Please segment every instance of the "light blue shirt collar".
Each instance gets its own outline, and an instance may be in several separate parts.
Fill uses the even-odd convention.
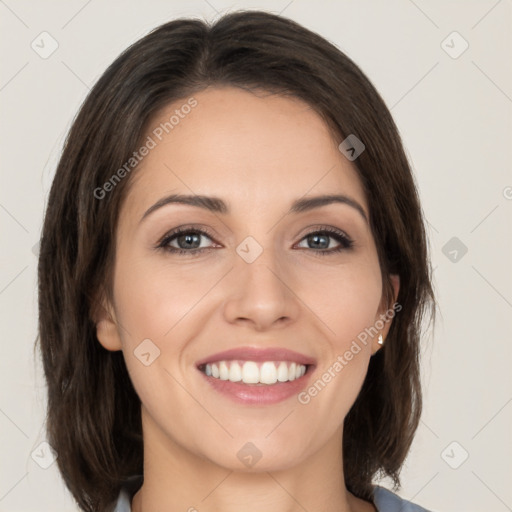
[[[396,494],[381,486],[374,486],[374,491],[373,502],[379,512],[429,512],[427,509],[401,498]],[[142,476],[134,476],[129,479],[119,494],[114,512],[131,512],[131,501],[135,493],[140,487],[142,480]]]

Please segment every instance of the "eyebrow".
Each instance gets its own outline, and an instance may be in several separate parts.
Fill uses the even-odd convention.
[[[212,196],[173,194],[162,198],[150,207],[143,215],[140,221],[141,222],[155,211],[169,204],[185,204],[205,209],[214,213],[225,214],[229,214],[230,210],[226,202],[220,198]],[[354,199],[345,195],[336,194],[334,195],[322,195],[297,199],[292,204],[288,213],[300,213],[330,204],[339,203],[347,205],[357,210],[364,220],[368,223],[368,219],[364,208]]]

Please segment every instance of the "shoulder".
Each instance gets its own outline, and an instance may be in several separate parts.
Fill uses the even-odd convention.
[[[374,491],[373,500],[378,512],[429,512],[428,510],[418,505],[403,499],[396,494],[380,486],[374,486]]]
[[[123,488],[120,492],[115,505],[114,512],[131,512],[131,497],[127,492],[125,488]]]
[[[113,512],[131,512],[131,502],[134,495],[141,486],[143,481],[142,475],[134,475],[127,480],[123,485],[117,499]]]

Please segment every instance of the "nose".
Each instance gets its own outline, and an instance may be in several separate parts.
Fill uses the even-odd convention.
[[[258,331],[288,325],[297,319],[300,309],[300,300],[294,290],[293,281],[290,271],[284,271],[273,256],[273,251],[266,248],[256,261],[249,263],[238,257],[234,268],[230,274],[230,282],[226,283],[228,292],[228,296],[224,304],[224,318],[230,323],[244,323]]]

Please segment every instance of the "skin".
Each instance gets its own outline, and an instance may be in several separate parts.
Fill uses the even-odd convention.
[[[287,213],[293,200],[324,194],[344,194],[360,204],[368,218],[370,209],[354,166],[340,152],[325,123],[309,106],[297,99],[218,86],[193,95],[199,104],[147,155],[132,176],[129,193],[121,209],[117,233],[112,305],[103,300],[105,313],[97,319],[97,340],[110,351],[122,350],[130,376],[141,400],[144,444],[144,484],[132,501],[133,512],[157,510],[244,511],[376,511],[374,505],[353,496],[343,485],[342,447],[343,421],[360,391],[371,356],[380,347],[375,336],[306,406],[299,403],[296,396],[274,405],[237,404],[211,388],[197,369],[195,362],[211,354],[240,346],[287,348],[315,358],[318,364],[307,385],[319,378],[367,327],[372,326],[388,308],[382,297],[382,278],[373,236],[363,215],[350,205],[334,203],[301,213]],[[165,234],[176,227],[190,224],[208,228],[214,237],[200,237],[203,253],[181,255],[154,248]],[[145,211],[164,196],[176,193],[218,196],[229,204],[230,213],[214,213],[191,205],[167,204],[141,219]],[[330,237],[328,248],[316,248],[306,237],[326,226],[343,231],[354,241],[353,248],[321,255],[341,244]],[[254,238],[264,251],[253,263],[247,263],[235,250],[248,235]],[[133,353],[146,338],[160,349],[160,356],[146,367]],[[236,453],[250,440],[263,455],[251,469],[239,461]],[[151,125],[166,121],[185,100],[165,107]],[[398,279],[392,275],[394,289],[398,294]],[[381,332],[385,340],[389,321]],[[175,238],[172,247],[181,247]]]

